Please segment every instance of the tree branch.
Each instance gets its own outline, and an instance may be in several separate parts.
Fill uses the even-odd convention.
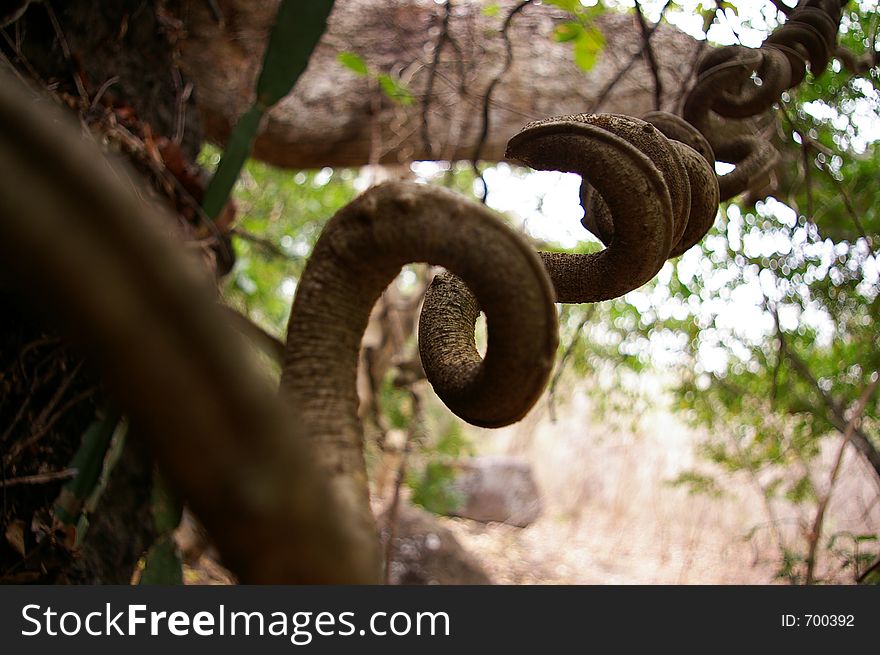
[[[530,4],[532,0],[522,0],[511,9],[507,15],[502,26],[501,34],[505,48],[505,61],[500,71],[490,82],[485,93],[482,111],[482,118],[481,129],[472,157],[472,166],[482,184],[482,200],[485,205],[488,194],[488,187],[478,166],[479,160],[490,129],[490,105],[495,88],[510,68],[513,61],[513,52],[509,34],[509,31],[513,18]]]
[[[654,92],[655,108],[657,111],[661,110],[662,94],[662,84],[659,72],[659,68],[651,41],[651,37],[654,31],[649,27],[643,14],[641,6],[638,0],[635,0],[635,10],[642,35],[643,45],[641,50],[650,69],[654,80]]]
[[[643,42],[641,47],[631,58],[627,65],[620,69],[616,75],[607,83],[598,96],[596,101],[590,109],[590,113],[596,112],[605,101],[612,90],[623,78],[631,69],[635,63],[644,53],[654,33],[658,28],[662,21],[663,16],[671,4],[671,0],[667,0],[661,11],[660,19],[648,30],[647,34],[643,34]]]
[[[816,514],[808,536],[809,545],[806,560],[807,569],[805,579],[805,584],[809,585],[814,582],[816,555],[826,512],[837,480],[847,444],[852,440],[853,433],[861,419],[870,398],[877,387],[880,377],[875,373],[872,381],[863,392],[857,402],[852,415],[845,428],[840,445],[831,473],[827,491],[818,504]]]
[[[782,349],[787,359],[791,362],[794,369],[813,389],[818,395],[829,412],[828,418],[834,427],[843,434],[847,434],[847,422],[843,407],[822,388],[804,360],[788,346],[783,333],[779,325],[778,314],[774,309],[773,314]],[[848,437],[853,446],[868,460],[880,480],[880,453],[869,438],[860,428],[854,427]]]

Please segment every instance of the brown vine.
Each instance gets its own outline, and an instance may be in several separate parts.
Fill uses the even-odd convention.
[[[289,332],[280,400],[260,376],[224,312],[215,303],[212,290],[165,231],[171,220],[143,203],[92,143],[15,81],[4,78],[0,84],[0,166],[16,175],[0,177],[0,260],[19,288],[59,317],[97,361],[116,402],[147,437],[167,476],[203,521],[228,565],[244,583],[378,583],[381,574],[376,529],[369,511],[355,385],[358,346],[372,303],[404,263],[414,259],[448,266],[475,288],[489,317],[491,345],[484,361],[464,371],[453,365],[449,377],[469,394],[458,410],[490,423],[523,414],[546,383],[556,346],[556,320],[551,286],[537,256],[487,209],[443,190],[410,184],[387,184],[366,192],[330,221],[302,278]],[[483,267],[483,257],[468,245],[481,240],[505,268]]]
[[[99,364],[115,400],[149,441],[166,474],[199,515],[216,540],[226,563],[245,582],[367,582],[373,580],[345,525],[336,521],[335,503],[324,480],[311,468],[293,416],[260,376],[225,315],[214,301],[213,291],[166,231],[170,219],[139,200],[124,176],[74,126],[5,74],[0,85],[0,166],[16,174],[0,176],[0,253],[6,278],[61,319]]]
[[[732,133],[727,123],[761,116],[777,102],[785,91],[798,85],[803,81],[808,66],[814,77],[822,74],[835,50],[842,9],[849,0],[805,0],[787,15],[785,23],[771,33],[761,46],[755,49],[738,46],[728,46],[710,51],[700,62],[697,82],[684,103],[683,116],[705,136],[719,160],[733,164],[736,169],[719,178],[721,200],[727,200],[747,190],[760,180],[774,164],[778,156],[772,144],[755,133],[754,125],[745,120]]]
[[[609,246],[596,254],[539,253],[554,286],[557,302],[572,303],[596,302],[617,297],[637,288],[653,278],[668,258],[680,253],[704,235],[714,219],[718,203],[718,191],[714,173],[706,157],[711,151],[702,139],[679,118],[658,111],[648,117],[658,125],[630,117],[610,114],[561,116],[530,123],[508,143],[507,157],[539,170],[556,170],[580,174],[596,190],[584,192],[588,199],[584,224]],[[443,319],[434,316],[434,305],[427,300],[420,325],[433,325]],[[663,134],[664,130],[693,143],[698,149]],[[464,334],[469,323],[463,320],[458,331]],[[453,294],[463,306],[467,302],[462,295]]]
[[[742,191],[771,164],[772,152],[762,139],[715,130],[720,121],[758,116],[803,79],[807,65],[818,75],[834,50],[842,3],[837,0],[806,0],[758,50],[736,47],[713,50],[699,65],[700,78],[684,105],[684,120],[658,111],[639,119],[613,114],[559,116],[531,123],[509,141],[507,157],[536,169],[572,172],[582,175],[583,223],[608,246],[596,254],[536,253],[486,209],[440,188],[396,182],[372,188],[336,214],[323,231],[301,279],[288,330],[279,399],[261,380],[211,293],[161,228],[165,219],[136,199],[93,147],[10,80],[0,82],[0,166],[17,175],[0,177],[0,255],[28,292],[58,312],[94,354],[118,403],[148,436],[165,471],[211,532],[226,562],[244,582],[379,582],[382,562],[370,505],[356,387],[358,349],[373,303],[406,262],[421,261],[448,267],[427,290],[418,339],[423,366],[437,393],[456,414],[476,425],[496,427],[520,420],[539,397],[549,377],[558,340],[553,302],[596,302],[617,297],[650,281],[667,260],[695,245],[711,226],[720,201]],[[474,344],[474,325],[481,310],[487,315],[489,346],[483,359]],[[715,178],[714,157],[736,164],[733,173]]]
[[[323,230],[300,281],[289,324],[281,385],[283,396],[297,412],[316,466],[328,478],[351,529],[364,535],[362,549],[368,553],[378,576],[380,561],[363,457],[363,433],[357,414],[356,370],[361,339],[373,304],[406,263],[417,261],[444,266],[457,273],[475,293],[487,317],[489,343],[485,360],[472,348],[461,347],[465,340],[445,322],[454,315],[467,325],[470,344],[474,339],[475,304],[441,303],[439,319],[421,340],[423,357],[439,395],[461,418],[480,425],[504,425],[523,416],[539,396],[549,377],[558,340],[552,289],[540,261],[522,239],[487,209],[444,189],[411,183],[395,182],[373,187],[336,214]],[[442,295],[442,282],[437,280],[431,288]],[[499,265],[486,267],[486,260]]]

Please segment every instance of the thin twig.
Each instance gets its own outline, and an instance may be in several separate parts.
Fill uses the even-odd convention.
[[[97,91],[90,104],[90,109],[95,109],[103,96],[112,85],[116,84],[119,80],[119,76],[112,76],[101,85]]]
[[[836,153],[817,140],[812,139],[806,131],[798,126],[792,116],[784,108],[780,108],[783,117],[789,125],[793,134],[797,134],[801,141],[804,154],[804,180],[807,188],[808,208],[807,217],[813,222],[812,199],[812,187],[810,173],[810,162],[807,153],[807,147],[815,149],[827,157],[834,157]],[[846,210],[853,222],[859,234],[868,243],[869,247],[873,247],[873,240],[869,236],[852,202],[851,196],[841,181],[833,173],[828,166],[818,160],[814,160],[819,169],[826,173],[840,194]]]
[[[651,41],[651,37],[653,33],[649,27],[642,11],[642,7],[638,0],[635,0],[635,10],[642,35],[643,45],[641,49],[652,74],[654,82],[654,92],[655,108],[657,111],[661,110],[662,98],[663,92],[658,63],[656,57]]]
[[[411,415],[405,444],[401,454],[401,459],[397,473],[391,502],[386,515],[387,540],[385,544],[385,584],[390,584],[391,569],[395,552],[394,545],[398,530],[398,519],[402,486],[406,476],[408,459],[413,443],[418,439],[422,424],[422,402],[418,392],[411,387],[410,391],[411,403]]]
[[[560,379],[564,371],[568,360],[582,337],[583,328],[592,317],[595,312],[596,305],[591,305],[587,310],[575,330],[573,336],[559,360],[555,371],[548,388],[548,409],[551,422],[556,422],[555,402],[556,400],[556,390]]]
[[[664,15],[671,4],[671,0],[667,0],[661,11],[660,18],[648,31],[643,37],[642,46],[637,52],[633,54],[628,63],[622,68],[617,73],[603,88],[598,95],[596,100],[590,108],[590,112],[596,112],[605,101],[612,90],[623,78],[631,69],[635,63],[643,54],[653,35],[659,27]]]
[[[67,468],[62,470],[48,473],[21,476],[4,480],[0,480],[0,487],[7,488],[19,485],[26,485],[50,483],[75,477],[78,471],[73,468]]]
[[[4,466],[9,466],[23,450],[34,444],[48,432],[63,412],[64,408],[52,415],[54,411],[78,374],[82,366],[81,361],[61,382],[52,397],[41,412],[33,422],[31,434],[26,438],[13,444],[3,458]],[[65,407],[70,407],[70,402]]]
[[[64,57],[71,67],[71,73],[74,83],[81,98],[85,104],[89,103],[88,95],[78,70],[74,66],[72,54],[69,45],[54,11],[49,3],[43,3],[48,16],[61,48]]]
[[[854,207],[850,195],[844,186],[841,180],[837,179],[829,168],[823,164],[819,164],[819,168],[826,173],[840,194],[846,210],[853,222],[860,236],[868,243],[869,247],[873,247],[873,239],[867,233],[860,217]]]
[[[838,477],[846,447],[851,441],[854,429],[861,420],[867,404],[877,387],[880,377],[875,372],[873,381],[868,385],[859,398],[844,431],[830,476],[827,491],[819,501],[813,523],[808,535],[809,546],[806,561],[807,566],[805,580],[805,584],[809,585],[814,583],[816,555],[826,512]]]
[[[774,307],[771,312],[775,320],[777,334],[787,359],[791,362],[795,371],[812,387],[829,411],[828,419],[837,430],[843,434],[847,433],[847,422],[843,409],[840,404],[823,389],[802,358],[788,346],[779,322],[778,313]],[[878,480],[880,480],[880,452],[876,449],[871,440],[859,427],[852,429],[849,439],[853,445],[867,460],[873,468]]]
[[[532,0],[521,0],[507,15],[502,25],[501,34],[506,52],[505,61],[502,68],[490,82],[485,93],[482,111],[482,117],[481,130],[471,158],[473,168],[482,185],[482,195],[481,200],[485,204],[488,194],[488,188],[478,164],[486,140],[490,129],[490,105],[495,89],[512,65],[513,59],[513,50],[509,35],[509,31],[513,18],[532,2]]]
[[[287,252],[270,239],[254,234],[240,227],[236,227],[229,231],[234,236],[254,244],[271,256],[290,261],[298,261],[300,258]]]
[[[0,33],[3,37],[7,44],[15,55],[16,59],[27,71],[33,81],[38,83],[40,87],[44,88],[47,86],[39,74],[30,62],[24,55],[20,48],[20,45],[7,33],[6,29],[0,29]],[[11,65],[10,67],[20,79],[22,79],[17,67]]]
[[[808,141],[802,139],[801,145],[804,168],[804,178],[807,203],[807,212],[808,220],[815,222],[814,217],[814,203],[811,164],[810,149]]]
[[[446,0],[440,33],[435,44],[424,95],[422,99],[421,115],[422,119],[421,130],[421,138],[426,154],[430,158],[433,152],[429,128],[429,109],[439,62],[443,49],[449,38],[449,24],[452,7],[452,0]]]

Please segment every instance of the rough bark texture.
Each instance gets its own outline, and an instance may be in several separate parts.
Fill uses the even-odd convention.
[[[472,159],[482,125],[483,100],[488,86],[503,68],[506,48],[499,30],[513,0],[502,0],[498,14],[489,18],[482,13],[485,3],[474,0],[455,1],[448,27],[452,41],[444,46],[427,107],[429,146],[422,137],[422,103],[445,8],[430,0],[338,0],[327,31],[293,93],[273,109],[255,146],[255,156],[273,164],[288,167],[353,166],[427,159]],[[586,74],[573,63],[571,44],[553,41],[553,27],[567,18],[567,14],[544,4],[527,7],[513,19],[510,35],[514,61],[493,93],[488,134],[480,155],[483,160],[503,159],[505,144],[526,122],[546,116],[600,110],[638,115],[653,109],[653,77],[641,56],[598,107],[596,103],[607,83],[638,54],[643,42],[634,17],[610,12],[597,22],[608,41],[594,68]],[[188,33],[182,42],[183,68],[194,78],[208,138],[223,143],[236,119],[248,107],[277,2],[251,3],[240,0],[219,0],[223,20],[218,22],[205,2],[184,0],[178,10]],[[691,75],[700,44],[672,27],[661,26],[652,37],[653,48],[662,54],[659,65],[664,94],[663,109],[673,109]],[[416,101],[409,107],[394,103],[381,93],[374,79],[357,76],[337,62],[338,52],[353,51],[365,60],[371,71],[399,76],[413,93]]]
[[[245,582],[352,583],[376,580],[340,524],[326,483],[309,466],[298,423],[279,400],[215,302],[210,283],[165,230],[170,221],[136,196],[115,167],[70,124],[5,74],[0,81],[0,169],[16,171],[16,176],[0,176],[0,261],[8,275],[59,318],[98,367],[117,405],[146,435],[167,478],[205,522],[230,568]]]
[[[44,82],[58,85],[57,89],[75,95],[84,92],[95,104],[104,94],[118,106],[128,104],[140,118],[151,126],[155,136],[164,135],[180,141],[187,155],[194,158],[202,141],[201,128],[188,80],[177,68],[177,42],[180,26],[172,20],[161,0],[104,0],[97,12],[95,3],[84,0],[70,0],[65,2],[34,3],[16,24],[6,28],[12,39],[0,43],[0,50],[29,77],[38,77]]]
[[[473,320],[437,322],[431,339],[419,338],[427,377],[449,408],[467,421],[478,425],[505,425],[522,417],[536,400],[548,379],[557,345],[557,331],[552,288],[540,261],[523,240],[483,207],[445,190],[425,185],[389,182],[373,188],[341,210],[325,227],[300,280],[290,320],[281,383],[282,395],[295,410],[307,436],[312,460],[330,482],[340,513],[337,519],[346,525],[365,558],[370,554],[378,576],[380,561],[373,518],[370,509],[356,386],[358,351],[374,302],[406,263],[423,261],[444,266],[461,275],[486,312],[489,343],[485,359],[480,358],[473,343]],[[475,358],[462,364],[456,353],[470,348]],[[475,242],[483,245],[480,251],[467,247]]]
[[[176,44],[177,24],[169,17],[162,0],[107,0],[99,5],[83,0],[33,2],[17,22],[6,26],[0,44],[0,69],[52,89],[55,99],[78,112],[84,132],[87,126],[100,133],[108,150],[121,150],[138,164],[140,172],[149,178],[151,170],[136,159],[129,146],[141,136],[152,144],[164,138],[179,148],[182,160],[189,161],[199,152],[203,136],[189,81],[177,68]],[[0,409],[0,458],[4,459],[6,479],[67,468],[97,407],[107,405],[106,393],[88,361],[80,375],[74,375],[67,393],[54,398],[62,380],[82,364],[83,354],[57,335],[65,333],[49,313],[39,313],[31,305],[34,298],[20,298],[21,276],[5,271],[8,280],[0,282],[0,305],[7,314],[0,324],[0,354],[2,386]],[[3,510],[0,514],[0,534],[16,523],[26,526],[28,556],[23,558],[4,539],[0,546],[0,581],[15,582],[128,583],[135,564],[155,536],[149,511],[153,459],[136,456],[131,445],[112,478],[80,550],[74,554],[58,539],[35,543],[36,525],[49,524],[53,503],[66,479],[43,485],[23,485],[3,489]],[[42,425],[53,427],[13,458],[10,454]],[[26,183],[18,166],[10,165],[12,183],[22,187]],[[10,118],[0,131],[14,133],[20,129],[17,120]],[[59,158],[57,152],[43,153],[48,163]],[[137,184],[138,194],[156,197]],[[123,139],[107,138],[110,129]],[[3,84],[13,83],[4,75]],[[40,371],[56,372],[52,377]]]

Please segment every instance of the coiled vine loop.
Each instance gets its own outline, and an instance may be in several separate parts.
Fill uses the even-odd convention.
[[[650,281],[666,261],[693,246],[710,228],[720,202],[745,190],[773,164],[774,150],[763,138],[716,129],[724,121],[751,119],[767,111],[784,91],[802,82],[807,66],[818,76],[834,50],[842,0],[807,0],[757,49],[730,47],[712,51],[700,64],[698,82],[686,100],[682,118],[656,111],[640,119],[619,115],[565,115],[531,123],[509,141],[506,157],[536,169],[572,172],[582,175],[583,224],[608,246],[594,254],[536,253],[483,207],[439,188],[393,182],[372,188],[340,211],[325,227],[300,281],[288,329],[279,399],[268,393],[245,357],[232,346],[236,339],[207,292],[188,280],[184,258],[155,226],[156,217],[111,175],[93,149],[0,81],[0,163],[18,176],[0,180],[0,250],[4,267],[26,281],[34,295],[46,297],[94,351],[121,407],[144,428],[168,474],[209,528],[227,563],[247,582],[377,582],[381,563],[369,498],[356,388],[358,350],[372,305],[403,265],[415,261],[446,266],[450,271],[435,278],[426,295],[419,327],[419,348],[425,372],[438,394],[455,413],[475,425],[497,427],[521,419],[538,398],[550,374],[558,339],[554,303],[596,302],[618,297]],[[489,342],[485,357],[478,355],[473,328],[481,310],[486,313]],[[735,164],[733,173],[716,178],[714,158]]]
[[[411,183],[395,182],[373,187],[338,212],[323,230],[301,278],[290,318],[281,384],[283,395],[297,412],[318,468],[328,477],[341,504],[352,509],[349,518],[362,534],[374,533],[363,454],[363,436],[357,413],[356,374],[360,344],[374,301],[408,262],[429,262],[454,270],[475,294],[487,316],[489,342],[485,360],[474,350],[463,353],[444,322],[437,323],[422,339],[424,361],[438,363],[431,371],[436,389],[453,411],[477,425],[497,426],[523,417],[542,391],[551,371],[558,338],[552,287],[538,257],[517,234],[503,224],[490,210],[444,189]],[[442,304],[439,317],[468,323],[473,343],[474,299],[470,305]],[[442,296],[442,284],[432,286]]]
[[[710,150],[703,140],[681,120],[669,114],[658,114],[650,118],[659,125],[627,116],[604,114],[563,116],[529,124],[509,141],[507,157],[540,170],[556,170],[579,173],[590,186],[581,192],[586,204],[584,224],[608,246],[604,251],[592,254],[540,253],[556,290],[558,302],[595,302],[620,296],[652,279],[667,259],[701,237],[713,220],[717,206],[717,188],[710,164],[698,150],[663,133],[678,128],[680,138],[688,139],[710,157]]]
[[[577,115],[556,117],[531,123],[509,141],[506,157],[538,169],[579,173],[591,183],[584,224],[609,246],[596,254],[538,253],[552,281],[556,301],[570,303],[595,302],[617,297],[651,280],[669,257],[679,254],[698,241],[710,227],[718,207],[718,188],[711,165],[711,148],[696,130],[676,116],[656,112],[648,122],[622,115]],[[464,382],[479,363],[472,329],[481,308],[465,282],[448,273],[437,277],[427,292],[420,320],[419,346],[426,375],[449,406],[461,416],[480,425],[502,425],[519,419],[535,399],[533,388],[518,395],[528,397],[529,403],[507,401],[498,387],[492,395],[504,412],[495,412],[489,421],[456,407],[471,395]],[[518,330],[526,316],[511,312],[509,318]],[[486,257],[489,268],[505,269],[501,259]],[[521,369],[516,379],[531,380]]]
[[[301,279],[289,326],[280,399],[260,375],[203,277],[195,276],[179,245],[163,231],[172,220],[141,202],[106,159],[71,126],[38,104],[15,82],[0,76],[0,165],[16,174],[0,178],[0,270],[4,281],[45,302],[97,360],[117,404],[151,443],[165,473],[207,527],[227,566],[248,583],[377,583],[383,565],[368,497],[361,428],[357,415],[356,373],[358,349],[373,302],[406,262],[426,261],[450,267],[475,291],[489,317],[490,348],[484,361],[458,373],[469,398],[458,401],[467,415],[490,425],[524,414],[546,384],[557,345],[557,330],[552,287],[537,255],[487,209],[445,190],[415,184],[393,183],[375,187],[342,209],[326,226]],[[486,256],[502,264],[500,268],[484,266]]]
[[[739,46],[730,46],[710,51],[698,65],[698,80],[684,104],[683,116],[707,138],[718,159],[734,165],[734,170],[719,178],[720,200],[727,200],[752,187],[775,163],[779,155],[766,139],[755,134],[754,123],[744,122],[732,134],[724,119],[747,119],[760,116],[778,102],[784,92],[802,83],[808,66],[814,76],[820,75],[825,69],[835,49],[842,8],[849,0],[805,0],[789,15],[785,23],[778,28],[756,49]]]

